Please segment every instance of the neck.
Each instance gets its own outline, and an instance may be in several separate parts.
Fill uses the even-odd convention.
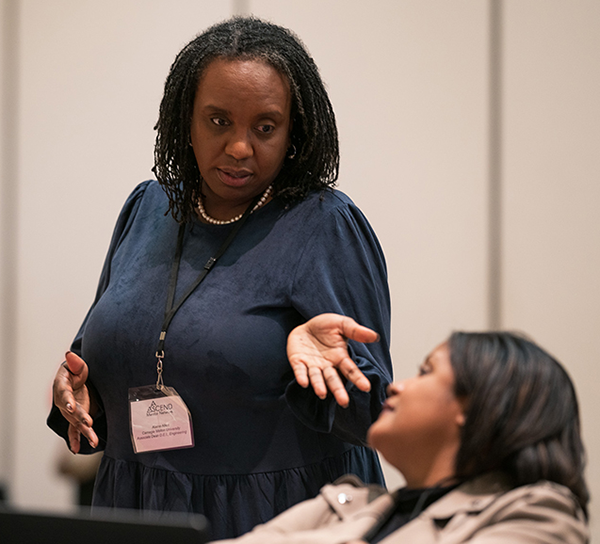
[[[455,466],[456,455],[458,447],[440,449],[432,455],[416,455],[411,459],[404,459],[402,463],[395,464],[405,478],[407,487],[417,489],[432,487],[442,484],[449,485],[454,482]]]
[[[204,200],[206,198],[202,196],[198,202],[198,211],[199,215],[206,223],[220,225],[229,224],[238,221],[242,217],[248,206],[255,202],[255,198],[248,202],[233,207],[229,205],[225,214],[220,213],[216,214],[214,212],[210,214],[206,209]],[[268,202],[271,198],[273,188],[270,184],[253,207],[251,214]],[[212,212],[214,208],[210,208]]]
[[[251,200],[238,204],[234,204],[224,201],[220,201],[216,199],[202,196],[198,204],[199,210],[204,209],[205,213],[211,217],[218,220],[228,220],[244,212],[250,204]]]

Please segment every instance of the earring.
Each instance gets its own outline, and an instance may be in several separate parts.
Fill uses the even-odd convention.
[[[294,159],[297,153],[296,147],[293,143],[288,150],[288,153],[287,158],[291,160]]]

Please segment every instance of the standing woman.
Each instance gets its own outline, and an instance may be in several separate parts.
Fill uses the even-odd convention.
[[[332,189],[338,174],[338,138],[333,110],[315,64],[298,39],[286,29],[252,18],[235,18],[212,27],[184,47],[170,69],[156,127],[155,172],[158,180],[141,183],[127,200],[116,225],[94,302],[54,381],[54,407],[47,423],[78,453],[105,450],[93,498],[93,506],[199,512],[209,517],[215,539],[239,535],[300,501],[315,496],[321,486],[350,471],[369,483],[383,483],[377,455],[365,446],[366,431],[379,413],[391,375],[389,352],[389,297],[383,252],[366,219],[347,196]],[[296,326],[325,311],[350,315],[382,333],[382,342],[368,346],[351,342],[351,355],[370,382],[335,381],[328,394],[315,375],[310,389],[307,380],[295,381],[285,350],[287,335]],[[322,375],[327,382],[338,375],[334,371]]]

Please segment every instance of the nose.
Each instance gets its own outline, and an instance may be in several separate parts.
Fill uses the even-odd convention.
[[[249,133],[244,130],[240,130],[231,135],[231,137],[227,142],[225,152],[228,155],[239,161],[249,158],[253,155],[253,148]]]
[[[388,397],[391,397],[400,394],[404,389],[404,383],[401,381],[397,381],[390,383],[387,388],[387,393]]]

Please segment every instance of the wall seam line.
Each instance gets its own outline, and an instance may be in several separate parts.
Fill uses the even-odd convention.
[[[4,462],[0,475],[4,481],[0,483],[7,486],[7,498],[11,499],[10,492],[15,466],[14,452],[15,420],[15,404],[16,368],[17,301],[18,215],[18,144],[19,43],[19,0],[4,0],[2,4],[2,33],[3,41],[1,48],[3,71],[1,79],[2,88],[1,121],[0,131],[1,137],[2,167],[0,192],[1,217],[0,234],[2,241],[2,283],[1,334],[2,350],[0,366],[2,377],[0,390],[3,424],[0,457]]]
[[[503,19],[502,0],[490,0],[489,79],[489,122],[488,207],[488,329],[499,330],[502,326],[503,279],[502,274],[502,147],[502,84],[503,66],[502,47]]]

